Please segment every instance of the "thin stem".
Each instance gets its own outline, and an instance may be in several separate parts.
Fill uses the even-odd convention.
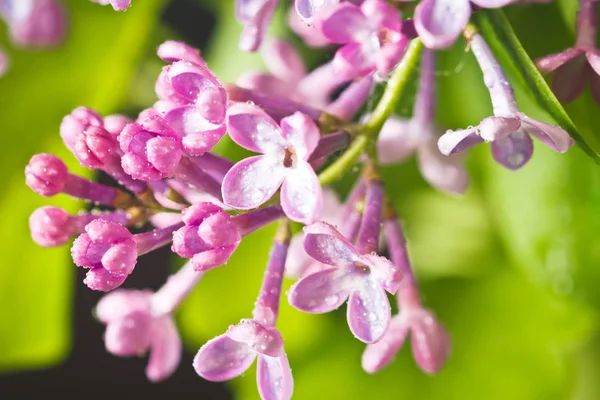
[[[596,43],[597,25],[597,12],[598,0],[579,0],[579,10],[577,14],[577,47],[583,47],[581,48],[591,49],[595,48]]]
[[[365,205],[361,224],[358,233],[357,244],[357,248],[360,253],[365,254],[376,252],[378,248],[383,202],[383,186],[378,179],[369,179],[367,182],[367,187],[365,199]]]
[[[191,292],[206,273],[195,270],[192,262],[188,262],[183,266],[177,272],[169,277],[166,282],[152,297],[152,308],[154,316],[159,316],[172,313]]]

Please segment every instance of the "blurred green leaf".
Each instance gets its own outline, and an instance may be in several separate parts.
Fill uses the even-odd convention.
[[[84,173],[64,147],[58,134],[60,120],[75,107],[82,104],[96,108],[103,113],[114,112],[123,101],[128,84],[148,43],[147,39],[160,13],[163,0],[147,0],[136,5],[125,13],[116,13],[109,7],[102,7],[87,1],[73,0],[68,2],[71,24],[68,41],[58,49],[46,51],[11,51],[12,68],[0,82],[0,109],[3,116],[0,120],[0,130],[5,134],[6,145],[0,148],[0,176],[5,186],[0,199],[0,235],[3,241],[3,267],[0,272],[0,369],[31,368],[49,365],[60,361],[68,352],[71,340],[72,294],[74,270],[67,248],[44,249],[31,242],[27,220],[30,214],[37,207],[50,203],[63,207],[74,213],[79,207],[77,203],[62,196],[49,201],[34,194],[24,184],[23,170],[29,158],[36,152],[51,152],[64,157],[74,172]]]
[[[582,135],[553,93],[518,39],[503,11],[498,9],[482,9],[474,17],[481,32],[497,56],[504,60],[503,64],[511,69],[516,77],[523,86],[528,89],[528,93],[535,98],[537,102],[560,126],[566,130],[591,157],[598,161],[600,154],[600,139],[594,135]]]

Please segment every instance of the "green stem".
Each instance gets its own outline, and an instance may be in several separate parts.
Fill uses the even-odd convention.
[[[321,185],[325,186],[342,177],[356,162],[362,153],[366,152],[369,157],[372,161],[376,161],[376,145],[379,134],[384,124],[396,107],[405,89],[413,71],[418,65],[423,46],[420,39],[413,39],[410,44],[402,60],[393,72],[389,79],[382,97],[368,121],[363,125],[361,134],[356,138],[348,149],[332,164],[318,175]]]

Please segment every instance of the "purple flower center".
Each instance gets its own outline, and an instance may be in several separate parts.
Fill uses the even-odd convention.
[[[286,168],[288,168],[295,167],[297,162],[297,157],[296,153],[294,149],[290,147],[285,147],[281,154],[281,164]]]

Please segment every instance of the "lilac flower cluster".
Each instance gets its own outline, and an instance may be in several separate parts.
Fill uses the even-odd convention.
[[[532,135],[557,152],[565,152],[574,142],[563,129],[532,119],[518,110],[510,83],[483,37],[468,22],[472,6],[468,0],[423,0],[416,7],[414,25],[417,37],[408,34],[398,5],[384,0],[296,0],[291,25],[309,44],[338,46],[333,59],[309,72],[292,45],[272,38],[262,43],[278,0],[236,0],[236,16],[245,25],[239,47],[253,51],[262,46],[269,73],[248,71],[235,84],[222,82],[196,50],[181,42],[167,41],[158,48],[158,56],[167,63],[156,80],[157,102],[133,119],[118,115],[105,116],[81,106],[65,117],[59,129],[62,140],[82,166],[105,173],[119,183],[118,187],[104,185],[70,173],[64,162],[50,154],[35,154],[25,169],[26,184],[46,198],[62,193],[91,202],[92,211],[73,215],[55,207],[42,207],[30,216],[32,238],[43,247],[60,246],[74,239],[71,249],[74,264],[88,270],[84,282],[90,289],[106,292],[95,312],[106,328],[105,342],[108,352],[125,357],[150,353],[146,374],[154,382],[172,375],[180,360],[181,343],[172,314],[209,270],[224,266],[247,234],[280,220],[253,313],[200,348],[192,364],[199,376],[212,381],[225,381],[241,375],[257,359],[257,384],[262,399],[291,399],[293,379],[282,335],[276,328],[284,275],[297,279],[287,294],[289,305],[308,313],[328,313],[347,303],[347,323],[352,334],[367,345],[362,361],[363,369],[372,374],[389,364],[410,333],[415,363],[428,374],[439,372],[450,353],[450,337],[432,311],[424,307],[408,256],[406,242],[392,199],[386,197],[381,165],[399,163],[415,152],[423,178],[440,191],[463,194],[470,179],[460,157],[455,154],[481,142],[491,142],[493,156],[504,168],[519,169],[533,156]],[[449,46],[463,33],[478,63],[490,93],[494,114],[467,130],[450,130],[440,137],[435,124],[435,49]],[[156,292],[119,288],[136,269],[137,257],[167,245],[187,263]],[[419,87],[412,118],[406,121],[392,115],[404,85],[420,61]],[[343,205],[331,189],[322,188],[354,168],[359,161],[363,171]],[[239,146],[257,154],[235,162],[216,154],[214,147],[226,135]],[[371,113],[357,115],[370,95],[377,78],[390,77],[380,102]],[[595,55],[590,38],[578,41],[577,55],[585,54],[592,65]],[[476,0],[477,7],[501,7],[515,0]],[[96,0],[121,11],[130,6],[130,1]],[[590,20],[591,1],[584,1],[580,19]],[[290,220],[304,225],[302,232],[292,238]],[[398,313],[393,317],[388,295],[396,296]]]

